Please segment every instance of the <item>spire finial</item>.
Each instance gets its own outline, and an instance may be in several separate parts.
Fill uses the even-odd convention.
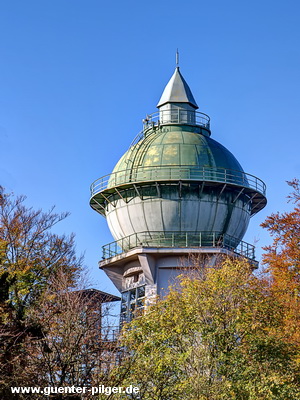
[[[168,103],[187,103],[195,109],[199,108],[198,107],[190,89],[188,85],[184,79],[179,69],[178,49],[176,55],[176,68],[171,78],[165,88],[157,106],[159,108],[164,105]]]
[[[176,56],[176,67],[179,68],[179,52],[177,47]]]

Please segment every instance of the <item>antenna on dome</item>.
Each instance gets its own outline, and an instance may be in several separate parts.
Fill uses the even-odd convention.
[[[176,56],[176,67],[179,68],[179,52],[177,47]]]

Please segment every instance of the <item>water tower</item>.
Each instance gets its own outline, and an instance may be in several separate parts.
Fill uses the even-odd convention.
[[[197,111],[198,107],[191,91],[177,66],[175,72],[165,88],[157,106],[158,111],[147,116],[143,121],[143,129],[134,140],[127,151],[117,163],[112,173],[98,179],[92,184],[90,204],[92,208],[105,217],[115,241],[104,246],[102,260],[99,264],[122,294],[121,320],[129,320],[137,309],[142,307],[158,295],[162,294],[175,277],[182,272],[182,267],[187,268],[189,254],[202,255],[212,262],[219,254],[241,255],[255,262],[254,246],[242,241],[251,216],[260,211],[266,204],[265,185],[259,178],[244,172],[234,155],[218,142],[211,138],[210,119],[208,115]]]

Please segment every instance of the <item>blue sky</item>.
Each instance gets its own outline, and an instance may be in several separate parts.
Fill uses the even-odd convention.
[[[115,164],[142,127],[141,121],[145,115],[153,112],[165,85],[174,71],[176,48],[179,48],[181,72],[190,86],[201,111],[210,115],[212,122],[212,137],[227,147],[237,158],[246,172],[256,175],[267,183],[268,206],[253,218],[244,240],[256,243],[258,259],[262,252],[259,247],[270,243],[269,235],[258,226],[269,213],[289,209],[285,198],[290,190],[284,181],[300,176],[299,142],[300,76],[300,5],[298,1],[255,0],[250,2],[216,0],[208,1],[120,1],[108,2],[100,0],[10,0],[0,2],[0,146],[1,150],[0,183],[10,192],[27,195],[27,205],[47,210],[54,204],[57,211],[71,211],[71,216],[57,228],[58,233],[76,232],[78,253],[85,252],[85,261],[91,270],[94,287],[117,293],[103,272],[98,271],[97,263],[101,256],[101,246],[112,240],[104,218],[89,208],[89,185],[97,178],[111,172]]]

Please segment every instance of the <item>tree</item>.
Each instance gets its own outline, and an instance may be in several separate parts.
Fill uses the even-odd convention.
[[[73,287],[80,272],[82,262],[82,258],[77,258],[74,246],[74,235],[69,236],[59,236],[50,231],[54,225],[66,218],[69,213],[58,214],[54,213],[52,208],[49,212],[44,213],[40,210],[34,211],[25,207],[24,203],[25,197],[21,196],[15,199],[10,195],[5,194],[1,187],[0,196],[0,238],[2,253],[0,275],[4,289],[1,293],[2,305],[15,323],[21,323],[26,317],[27,310],[38,302],[48,283],[48,280],[60,270],[64,270],[65,274],[69,279],[69,286]]]
[[[50,231],[55,224],[66,218],[67,214],[54,214],[53,209],[46,213],[27,208],[24,204],[25,197],[23,196],[17,198],[4,192],[3,188],[0,188],[0,236],[1,250],[0,281],[1,285],[0,304],[1,311],[0,342],[1,353],[0,358],[1,381],[14,380],[16,365],[22,354],[22,344],[31,339],[38,339],[44,337],[43,328],[32,316],[32,312],[39,303],[50,280],[63,270],[68,282],[68,287],[72,288],[75,284],[81,270],[82,260],[76,256],[74,245],[74,236],[59,236]]]
[[[284,324],[283,328],[288,339],[297,346],[299,350],[298,360],[300,365],[300,184],[299,180],[295,179],[287,184],[293,188],[292,192],[288,197],[289,201],[295,205],[292,211],[280,213],[272,213],[265,221],[262,225],[270,234],[273,239],[273,243],[269,246],[264,247],[265,253],[263,256],[263,261],[266,266],[266,272],[269,274],[270,278],[272,292],[284,311]]]
[[[233,260],[227,259],[216,268],[200,268],[196,276],[182,275],[177,286],[171,288],[168,296],[150,308],[146,314],[133,320],[124,330],[122,342],[128,353],[118,371],[122,374],[126,368],[128,373],[123,383],[140,385],[140,398],[144,400],[192,399],[196,400],[272,400],[284,400],[300,398],[299,382],[299,372],[294,362],[294,348],[280,333],[282,318],[282,312],[269,290],[268,282],[254,276],[249,265],[245,261],[238,259]]]
[[[33,318],[43,327],[43,338],[29,341],[23,346],[26,351],[26,361],[21,375],[23,380],[31,381],[31,386],[46,387],[62,387],[66,386],[85,387],[98,386],[102,384],[110,385],[109,373],[114,361],[113,357],[117,355],[115,343],[107,341],[103,333],[102,321],[103,315],[98,293],[94,290],[79,289],[70,292],[65,275],[62,273],[50,282],[39,304],[35,309]],[[58,400],[69,399],[67,394],[52,394],[51,398]],[[92,393],[86,393],[85,399],[93,398]],[[82,398],[73,394],[70,398],[74,400]],[[40,399],[39,395],[31,395],[32,399]]]
[[[24,203],[25,197],[16,197],[5,193],[1,187],[0,194],[0,396],[2,400],[26,399],[28,395],[17,394],[14,398],[9,387],[14,386],[33,386],[96,385],[105,382],[109,368],[103,365],[107,358],[112,356],[114,349],[108,348],[108,344],[103,342],[101,335],[101,300],[86,290],[87,282],[80,283],[83,271],[82,257],[77,257],[75,249],[74,236],[56,235],[51,228],[67,217],[68,213],[56,214],[53,209],[45,213],[40,210],[36,211],[26,207]],[[58,399],[67,398],[59,394],[51,397]],[[31,394],[32,399],[39,399],[40,395]]]

